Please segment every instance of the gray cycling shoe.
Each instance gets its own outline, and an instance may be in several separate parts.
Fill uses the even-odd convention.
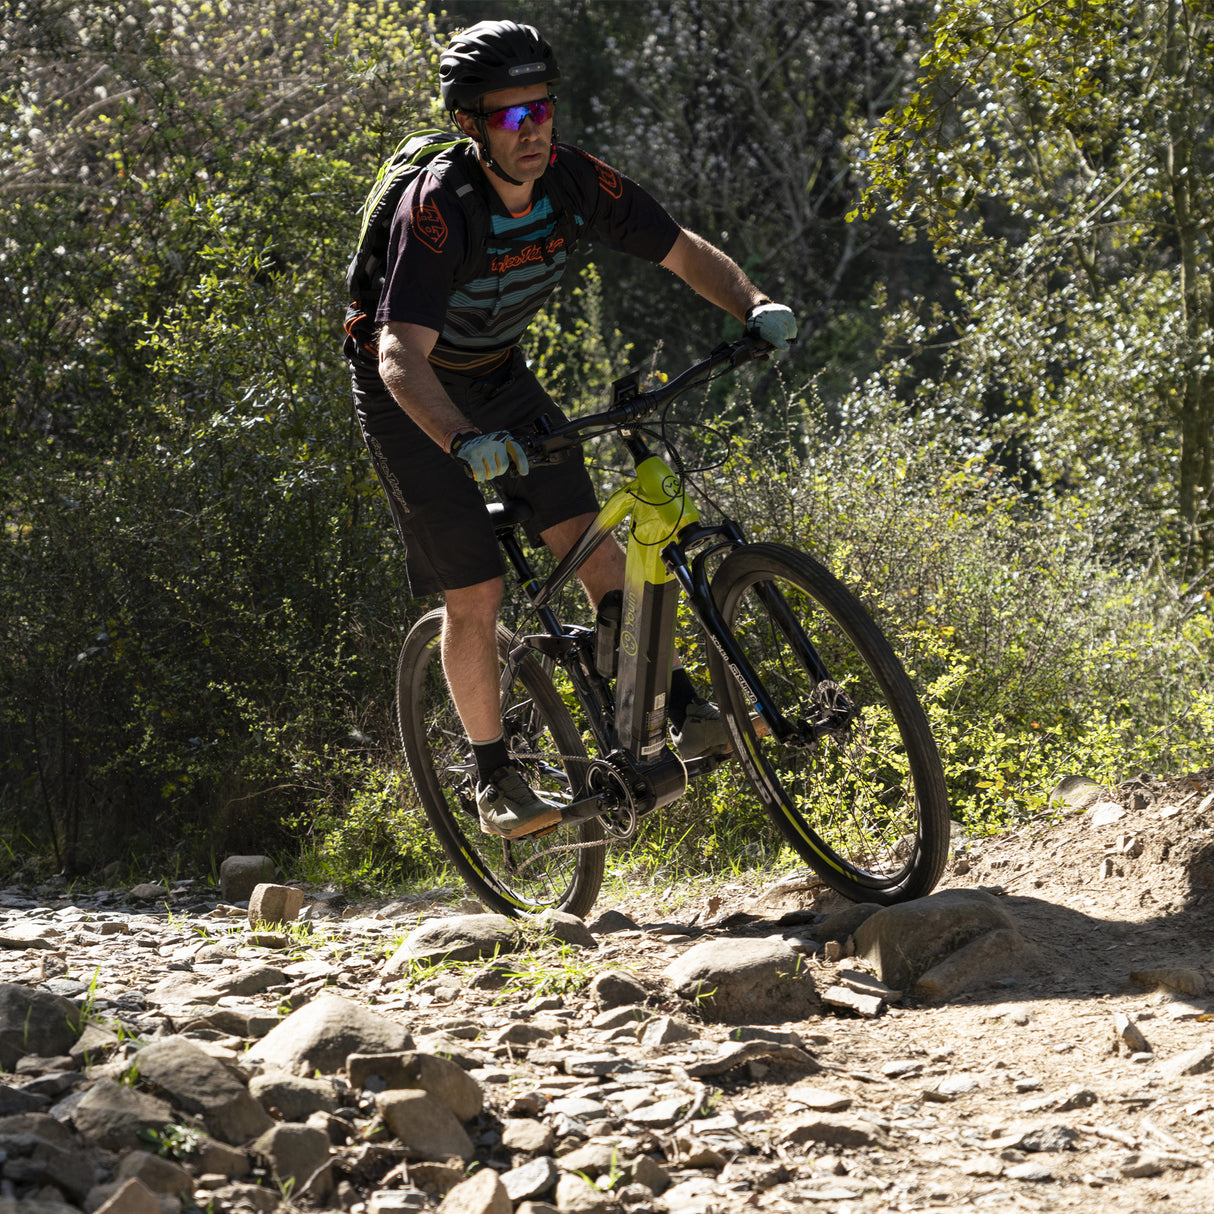
[[[732,752],[732,743],[726,726],[716,705],[702,700],[694,700],[688,705],[682,729],[672,729],[671,734],[675,747],[685,762],[714,755],[725,755]]]
[[[561,820],[561,808],[539,798],[527,783],[518,767],[513,764],[506,764],[495,771],[488,781],[478,784],[476,797],[481,828],[483,832],[513,839],[532,834],[559,824]]]

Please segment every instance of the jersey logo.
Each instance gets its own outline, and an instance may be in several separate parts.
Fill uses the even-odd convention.
[[[564,248],[565,242],[564,238],[555,236],[548,239],[546,243],[536,242],[522,248],[516,252],[505,253],[491,258],[489,268],[492,273],[502,274],[514,269],[546,260],[546,253],[548,257]]]
[[[582,152],[582,154],[594,167],[598,180],[599,187],[612,198],[617,200],[622,197],[623,189],[623,183],[619,174],[609,166],[588,153]]]
[[[441,253],[448,234],[448,229],[442,214],[434,204],[426,202],[415,207],[411,217],[411,229],[424,244],[435,253]]]

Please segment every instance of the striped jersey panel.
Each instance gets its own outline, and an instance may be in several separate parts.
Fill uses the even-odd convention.
[[[443,343],[467,350],[498,350],[514,345],[561,279],[568,256],[562,238],[553,239],[555,216],[548,196],[539,197],[527,214],[517,218],[497,213],[491,214],[487,272],[456,289],[449,299],[441,338]]]

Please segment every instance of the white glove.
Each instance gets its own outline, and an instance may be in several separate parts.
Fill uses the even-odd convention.
[[[508,431],[503,430],[487,434],[468,432],[456,436],[450,446],[450,455],[468,465],[478,483],[483,483],[508,472],[512,463],[519,475],[527,475],[529,468],[529,461],[522,447]]]
[[[757,304],[748,311],[746,322],[746,331],[757,336],[779,351],[787,350],[791,341],[795,339],[797,332],[797,323],[793,311],[784,305],[773,303]]]

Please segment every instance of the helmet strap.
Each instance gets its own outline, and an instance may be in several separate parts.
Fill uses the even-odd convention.
[[[486,120],[477,116],[476,121],[478,136],[476,140],[480,154],[488,168],[492,170],[499,178],[514,186],[521,186],[525,183],[513,178],[503,170],[489,153],[489,143]]]

